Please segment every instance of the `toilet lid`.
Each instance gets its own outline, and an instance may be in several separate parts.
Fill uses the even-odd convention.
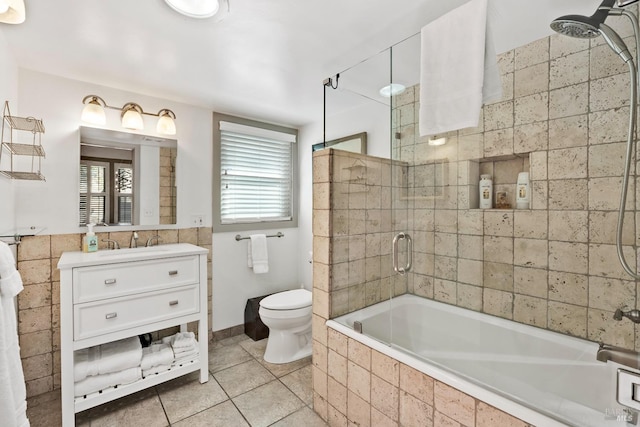
[[[272,310],[291,310],[311,306],[312,302],[312,293],[305,289],[297,289],[278,293],[268,296],[260,301],[260,306]]]

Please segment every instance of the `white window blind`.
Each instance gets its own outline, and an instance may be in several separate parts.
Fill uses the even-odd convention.
[[[295,141],[295,135],[227,122],[220,121],[221,149],[221,194],[220,207],[222,224],[245,223],[292,220],[293,169],[292,146]]]

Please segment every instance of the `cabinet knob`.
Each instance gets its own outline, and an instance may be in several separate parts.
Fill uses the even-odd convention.
[[[172,300],[174,301],[170,301],[169,304],[171,306],[173,306],[178,305],[179,301],[177,300]]]
[[[108,313],[105,315],[105,319],[112,319],[117,317],[117,312],[112,312],[114,313]]]
[[[105,285],[111,285],[116,283],[116,279],[106,279],[104,282]]]
[[[169,274],[170,276],[174,276],[178,275],[178,271],[176,270],[171,270],[170,272],[169,270]]]

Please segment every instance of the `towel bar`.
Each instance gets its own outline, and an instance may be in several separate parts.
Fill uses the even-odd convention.
[[[238,241],[243,240],[247,240],[251,238],[249,237],[243,237],[239,234],[238,233],[235,237],[235,240]],[[265,236],[269,238],[271,237],[275,237],[279,238],[284,237],[284,234],[281,232],[276,233],[278,234],[272,235],[267,235]]]

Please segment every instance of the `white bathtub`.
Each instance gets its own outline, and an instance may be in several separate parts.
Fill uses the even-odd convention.
[[[538,426],[555,426],[570,425],[584,427],[626,426],[623,409],[616,401],[616,371],[621,365],[596,361],[598,344],[410,295],[404,295],[326,322],[328,326],[436,379],[525,421]],[[357,333],[352,328],[354,320],[362,323],[363,333]],[[387,345],[389,334],[393,333],[393,345]]]

